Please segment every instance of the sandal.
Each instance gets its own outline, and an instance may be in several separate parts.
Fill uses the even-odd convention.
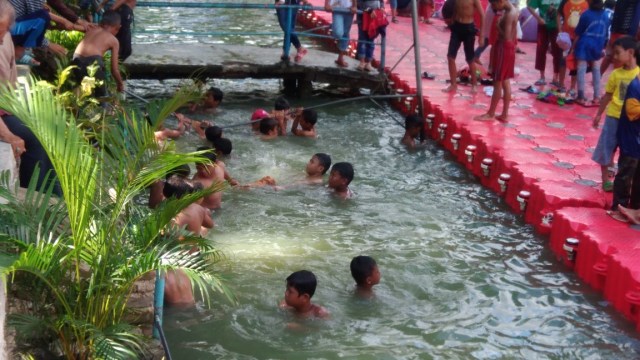
[[[31,66],[39,66],[40,62],[33,58],[30,54],[25,51],[25,52],[21,58],[16,60],[16,64],[19,64]]]
[[[308,53],[308,50],[306,48],[302,48],[302,46],[298,51],[294,59],[295,62],[300,62],[304,56]]]
[[[348,68],[348,63],[346,63],[343,59],[342,61],[336,60],[335,59],[335,63],[338,67],[343,68]]]
[[[604,192],[612,192],[613,190],[613,183],[610,179],[602,184],[602,188]]]
[[[425,71],[425,72],[422,73],[422,78],[430,80],[434,80],[435,78],[435,74],[432,74]]]
[[[625,223],[628,223],[629,221],[620,211],[610,210],[611,211],[607,211],[607,215],[608,215],[615,220]]]
[[[533,84],[537,86],[542,86],[547,84],[545,79],[542,78],[538,80]]]

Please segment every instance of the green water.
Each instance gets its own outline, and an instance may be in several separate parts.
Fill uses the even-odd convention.
[[[398,142],[403,129],[367,102],[319,109],[318,140],[287,137],[264,143],[252,134],[247,126],[225,132],[234,143],[233,155],[225,161],[232,175],[245,183],[269,174],[283,186],[302,179],[305,164],[314,152],[328,152],[335,161],[352,161],[356,176],[351,187],[357,197],[347,201],[335,199],[324,186],[293,186],[277,192],[271,189],[231,190],[223,194],[223,208],[214,214],[216,226],[207,237],[229,257],[218,269],[240,300],[236,307],[216,295],[211,309],[166,309],[164,327],[175,359],[338,359],[523,358],[589,358],[632,359],[640,357],[640,342],[633,326],[556,261],[546,245],[547,239],[537,236],[519,217],[511,214],[496,195],[479,185],[475,179],[435,144],[429,144],[424,150],[409,154]],[[276,306],[284,294],[284,280],[291,272],[302,269],[314,271],[319,282],[314,301],[328,308],[331,319],[304,322],[302,331],[289,330],[288,324],[297,320]],[[222,111],[213,118],[219,126],[246,121],[256,107],[269,108],[277,95],[278,81],[216,81],[227,92]],[[356,299],[348,265],[353,256],[367,254],[377,259],[383,277],[376,289],[374,300]],[[202,142],[192,133],[177,142],[182,150],[194,150]],[[136,91],[158,94],[157,84],[139,82]],[[336,98],[322,95],[295,105],[320,104]]]
[[[363,102],[319,109],[318,140],[288,137],[265,143],[252,135],[248,127],[236,128],[225,133],[234,143],[233,155],[226,162],[232,176],[246,183],[270,174],[283,186],[302,179],[305,164],[315,152],[328,152],[334,161],[349,161],[355,165],[354,199],[344,201],[333,198],[324,186],[295,186],[284,189],[230,190],[223,195],[223,208],[213,215],[217,226],[207,237],[229,257],[217,269],[240,300],[236,306],[216,295],[210,309],[165,309],[164,327],[174,359],[515,359],[639,359],[640,339],[630,323],[554,258],[543,237],[536,236],[520,217],[513,215],[496,195],[479,185],[471,175],[434,143],[415,153],[409,153],[398,143],[403,129],[370,103]],[[273,12],[187,9],[137,9],[136,29],[172,31],[279,31]],[[256,107],[270,109],[279,89],[278,81],[215,81],[227,93],[220,113],[213,119],[220,125],[245,122]],[[277,306],[285,291],[284,280],[291,272],[302,269],[312,270],[320,280],[313,301],[326,307],[332,314],[328,320],[302,322],[302,330],[290,330],[288,324],[297,320]],[[348,264],[353,256],[364,254],[375,257],[383,276],[371,301],[355,298]],[[228,36],[222,38],[137,34],[135,42],[204,42],[278,46],[279,36],[256,37]],[[170,94],[174,84],[136,81],[128,88],[146,97]],[[177,141],[185,152],[203,144],[193,133]],[[314,106],[337,98],[319,94],[312,99],[294,105]]]

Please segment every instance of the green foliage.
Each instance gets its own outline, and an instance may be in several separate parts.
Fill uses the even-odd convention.
[[[179,199],[168,200],[156,209],[149,209],[134,202],[153,183],[174,168],[201,159],[199,153],[178,154],[171,143],[160,145],[154,140],[154,129],[161,126],[166,116],[197,96],[190,89],[183,90],[166,102],[154,102],[148,110],[149,123],[138,110],[115,106],[110,115],[103,111],[88,119],[84,97],[75,98],[61,91],[61,86],[31,80],[24,91],[0,90],[0,107],[16,115],[33,131],[51,159],[64,195],[56,199],[50,190],[37,193],[33,183],[24,197],[13,196],[6,175],[0,176],[0,195],[8,200],[8,204],[0,206],[3,227],[0,231],[0,254],[5,266],[0,267],[0,275],[13,281],[12,287],[26,295],[34,304],[34,313],[15,316],[11,322],[31,344],[53,340],[53,351],[71,359],[111,359],[134,358],[139,350],[141,338],[125,320],[126,307],[134,282],[147,273],[181,269],[207,302],[212,290],[221,292],[234,302],[233,295],[214,271],[214,266],[223,256],[206,240],[171,226],[172,219],[197,198],[222,190],[222,186],[212,187]],[[66,76],[65,69],[58,77],[63,80]]]
[[[84,33],[79,31],[54,30],[50,30],[45,33],[45,36],[49,41],[62,46],[68,50],[69,54],[73,54],[77,46],[82,40],[84,37]]]

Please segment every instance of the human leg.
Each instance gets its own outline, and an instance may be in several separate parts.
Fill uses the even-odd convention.
[[[629,206],[633,181],[639,166],[639,160],[628,156],[621,155],[618,161],[618,171],[614,179],[613,192],[613,200],[611,210],[616,211],[618,210],[618,205],[622,205],[629,208]]]
[[[578,95],[577,99],[581,101],[586,101],[585,92],[585,87],[587,66],[587,62],[584,60],[577,60],[577,81]]]
[[[471,25],[466,27],[466,32],[463,41],[463,48],[465,56],[465,60],[467,61],[471,75],[471,92],[474,93],[476,92],[477,81],[476,64],[474,60],[475,56],[474,46],[475,44],[475,27],[472,23]]]
[[[502,122],[506,122],[508,119],[508,114],[511,97],[512,92],[511,91],[511,86],[510,79],[505,79],[507,80],[503,80],[502,84],[503,100],[503,109],[501,114],[497,116],[496,115],[496,119]]]
[[[447,55],[448,67],[450,78],[450,86],[443,90],[445,92],[453,92],[457,91],[457,70],[455,60],[457,56],[457,52],[462,44],[462,39],[458,32],[458,23],[451,24],[451,29],[450,42],[449,40]]]
[[[116,36],[118,40],[119,44],[119,60],[122,61],[126,60],[132,53],[132,41],[131,26],[134,20],[134,16],[133,11],[127,4],[120,6],[117,10],[121,17],[121,26]]]
[[[486,121],[493,120],[495,116],[495,112],[498,104],[502,96],[502,81],[494,80],[493,83],[493,92],[490,103],[490,106],[488,110],[485,114],[475,117],[474,120],[481,121]]]
[[[630,208],[635,209],[640,209],[640,159],[636,159],[638,161],[632,181],[631,194],[629,204]]]
[[[396,23],[398,22],[397,17],[397,0],[389,0],[390,9],[392,17],[392,22]]]
[[[18,118],[12,115],[4,115],[2,118],[9,130],[17,136],[24,140],[26,151],[21,157],[19,173],[20,186],[26,188],[35,172],[36,165],[40,168],[36,188],[38,190],[46,190],[47,186],[53,181],[55,181],[54,190],[54,194],[61,196],[62,194],[59,183],[55,180],[56,174],[52,164],[44,148],[30,129]],[[47,183],[45,181],[49,175]]]
[[[613,184],[611,181],[609,173],[609,169],[613,164],[613,158],[615,150],[617,147],[617,138],[616,136],[618,124],[618,120],[610,116],[606,116],[597,144],[592,155],[592,160],[601,166],[602,186],[605,191],[611,191]]]
[[[594,102],[599,100],[600,98],[600,87],[601,75],[599,71],[598,70],[600,67],[600,60],[595,60],[597,61],[593,61],[591,66],[592,70],[592,77],[594,92],[593,98]]]
[[[540,80],[544,81],[545,77],[546,59],[549,43],[548,34],[545,26],[538,26],[537,35],[536,53],[535,62],[535,69],[540,72]]]
[[[553,78],[553,82],[557,84],[559,79],[559,72],[561,64],[562,58],[562,50],[557,43],[558,29],[554,29],[548,30],[548,36],[552,58],[553,64],[553,71],[554,73]]]

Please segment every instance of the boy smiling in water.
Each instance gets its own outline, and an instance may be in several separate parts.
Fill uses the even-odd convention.
[[[324,153],[315,153],[312,157],[307,164],[305,169],[306,175],[307,173],[306,181],[311,184],[321,184],[323,181],[324,175],[329,169],[331,165],[331,159],[329,155]]]

